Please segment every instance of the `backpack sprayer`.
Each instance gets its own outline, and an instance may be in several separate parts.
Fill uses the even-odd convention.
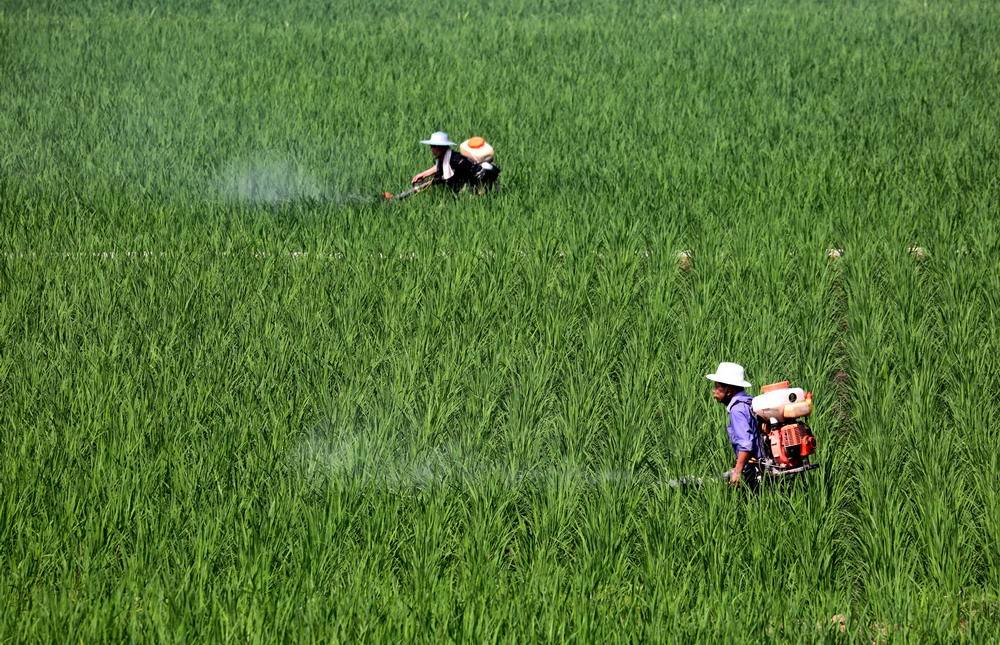
[[[811,429],[803,420],[813,412],[812,393],[797,387],[790,387],[788,380],[763,386],[760,394],[752,399],[751,406],[759,433],[763,454],[758,463],[764,475],[781,476],[794,474],[817,468],[819,464],[811,464],[808,457],[816,451],[816,441]]]

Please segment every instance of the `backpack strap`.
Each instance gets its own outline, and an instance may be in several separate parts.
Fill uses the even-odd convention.
[[[749,400],[745,399],[734,399],[727,405],[727,412],[731,412],[732,408],[737,404],[743,403],[747,405],[749,409],[748,411],[752,426],[756,432],[760,432],[760,419],[754,412],[752,406],[752,399]]]
[[[727,411],[731,411],[734,405],[741,403],[745,404],[751,407],[750,414],[754,417],[752,409],[751,400],[743,399],[741,398],[739,399],[733,398],[727,406]]]

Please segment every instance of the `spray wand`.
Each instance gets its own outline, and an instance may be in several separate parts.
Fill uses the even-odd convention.
[[[434,178],[430,178],[413,186],[406,190],[397,194],[393,194],[389,192],[383,192],[382,197],[386,200],[403,200],[427,189],[435,182]]]

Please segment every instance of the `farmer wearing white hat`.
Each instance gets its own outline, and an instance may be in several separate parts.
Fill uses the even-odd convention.
[[[430,147],[436,164],[413,177],[410,183],[417,184],[433,176],[435,183],[443,183],[456,192],[469,185],[474,187],[480,185],[483,181],[482,167],[459,152],[452,150],[452,146],[457,145],[449,139],[447,132],[439,131],[433,133],[430,138],[419,142]]]
[[[714,374],[706,374],[706,378],[714,383],[713,396],[718,402],[726,406],[728,414],[727,432],[733,449],[736,461],[734,467],[727,473],[730,484],[737,485],[742,479],[753,488],[757,483],[756,459],[760,457],[760,448],[759,433],[754,422],[751,410],[751,396],[744,390],[752,385],[745,379],[744,368],[739,364],[728,362],[721,362]]]

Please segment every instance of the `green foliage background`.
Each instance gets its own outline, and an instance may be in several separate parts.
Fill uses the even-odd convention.
[[[1000,628],[1000,458],[996,440],[1000,381],[998,186],[1000,11],[993,2],[440,2],[434,3],[8,2],[0,4],[0,339],[0,639],[7,641],[488,641],[989,640]],[[770,489],[750,500],[718,486],[684,493],[665,486],[669,478],[718,472],[730,465],[722,418],[702,376],[721,360],[741,361],[755,385],[787,377],[815,392],[821,468],[804,487]],[[430,161],[417,141],[436,129],[490,138],[504,169],[502,193],[479,199],[433,194],[389,206],[366,196],[400,188]],[[692,250],[693,270],[679,271],[676,253]]]

